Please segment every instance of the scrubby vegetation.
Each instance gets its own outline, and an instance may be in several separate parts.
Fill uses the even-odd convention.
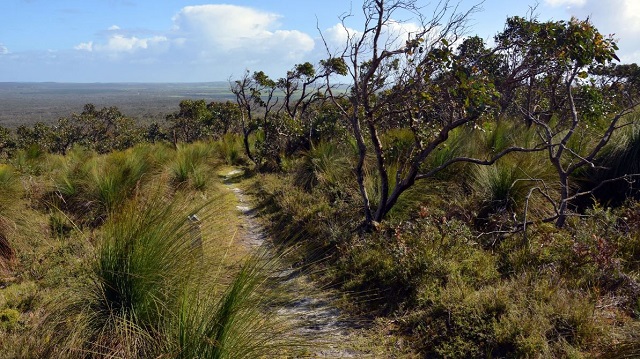
[[[1,168],[0,285],[0,357],[110,357],[251,358],[295,352],[295,342],[286,322],[270,314],[279,286],[269,278],[278,268],[273,257],[251,252],[236,241],[239,229],[233,192],[223,188],[213,174],[226,164],[212,150],[212,144],[196,143],[174,149],[165,144],[140,144],[126,150],[102,155],[77,145],[64,156],[43,153],[28,159],[28,165],[17,168],[11,164],[3,164]],[[175,163],[187,162],[185,181],[176,180]],[[200,218],[198,223],[193,223],[192,214]]]
[[[289,262],[313,270],[317,281],[343,291],[351,312],[394,323],[380,330],[408,339],[392,354],[433,358],[635,357],[640,353],[640,217],[638,213],[640,71],[636,65],[616,65],[616,41],[599,33],[588,20],[550,21],[511,17],[490,48],[478,37],[459,38],[470,13],[450,15],[446,7],[406,40],[388,32],[390,19],[406,12],[424,20],[413,1],[366,1],[363,8],[367,20],[362,31],[351,34],[345,48],[316,65],[300,63],[280,79],[270,79],[263,71],[249,72],[229,85],[237,102],[215,103],[186,99],[165,123],[141,126],[115,108],[97,109],[92,105],[51,127],[43,124],[0,131],[0,151],[5,163],[0,166],[0,346],[8,355],[158,357],[262,357],[281,353],[283,327],[275,326],[265,310],[267,264],[254,258],[236,266],[228,263],[228,254],[243,250],[228,245],[234,234],[228,218],[203,230],[203,247],[192,246],[193,226],[188,216],[196,212],[211,219],[231,205],[211,175],[222,165],[244,166],[274,244],[285,246]],[[30,334],[45,338],[36,343]]]

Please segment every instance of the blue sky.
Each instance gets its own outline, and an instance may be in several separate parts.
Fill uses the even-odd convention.
[[[358,14],[362,1],[334,0],[289,0],[259,1],[251,0],[219,2],[209,1],[161,0],[0,0],[0,13],[4,15],[0,27],[0,81],[113,82],[201,82],[221,80],[239,76],[246,70],[263,70],[273,77],[278,77],[295,64],[306,61],[316,61],[325,55],[317,27],[330,39],[339,38],[335,33],[339,15],[352,9]],[[624,62],[640,62],[640,0],[541,0],[536,9],[540,20],[554,20],[569,19],[572,15],[582,19],[589,16],[601,32],[619,37],[619,55]],[[486,0],[482,6],[484,10],[473,15],[471,33],[489,39],[503,28],[506,17],[516,15],[525,16],[532,3],[510,0]],[[362,23],[355,16],[348,25],[357,31]],[[466,9],[477,2],[462,0],[459,9]]]

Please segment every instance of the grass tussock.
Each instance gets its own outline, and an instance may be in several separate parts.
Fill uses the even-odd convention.
[[[311,149],[303,153],[295,170],[294,179],[294,183],[308,191],[317,186],[321,186],[324,188],[334,188],[340,184],[344,179],[349,170],[350,163],[343,151],[336,144],[329,142],[322,142],[313,145]]]
[[[224,161],[228,165],[236,166],[237,165],[247,165],[247,160],[244,155],[243,149],[242,138],[235,134],[229,133],[213,143],[214,148],[218,158]]]
[[[7,270],[14,264],[16,257],[15,250],[12,245],[10,239],[12,232],[12,218],[17,204],[23,193],[23,188],[20,179],[11,165],[0,164],[0,272]]]
[[[177,150],[165,145],[139,145],[125,151],[99,155],[76,146],[64,156],[48,154],[43,176],[21,172],[10,165],[2,165],[0,202],[8,205],[2,208],[2,239],[7,238],[14,261],[0,272],[0,357],[66,357],[70,358],[135,357],[203,357],[236,358],[273,357],[297,351],[290,325],[275,315],[279,286],[268,277],[275,270],[273,260],[263,256],[251,257],[238,238],[242,230],[236,207],[238,198],[211,174],[220,162],[210,144],[193,144]],[[202,185],[189,173],[188,186],[176,191],[169,166],[181,156],[200,168]],[[29,193],[38,190],[39,198],[22,198],[26,187]],[[195,213],[200,220],[189,219]]]
[[[114,212],[130,198],[136,194],[146,182],[150,181],[161,172],[162,164],[166,162],[168,157],[168,149],[161,145],[143,145],[119,152],[115,152],[105,155],[99,155],[76,146],[67,156],[60,158],[61,165],[59,170],[55,173],[54,182],[55,191],[49,195],[47,204],[55,209],[60,208],[73,216],[76,221],[94,226],[104,222],[108,214]]]
[[[199,190],[203,190],[206,186],[208,174],[207,162],[211,158],[213,149],[208,144],[202,143],[196,143],[185,146],[178,146],[175,157],[169,164],[169,169],[172,183],[177,187],[187,187]]]
[[[247,261],[214,300],[210,300],[210,294],[203,291],[189,291],[182,300],[176,323],[174,327],[177,332],[173,334],[176,358],[250,358],[276,356],[287,346],[291,346],[293,342],[284,338],[287,327],[282,320],[275,319],[275,315],[266,313],[269,293],[273,291],[267,290],[267,270],[273,270],[268,261],[257,257]]]
[[[96,241],[96,257],[86,279],[73,288],[74,294],[51,307],[50,314],[37,330],[46,334],[46,340],[39,355],[50,357],[149,357],[166,356],[178,358],[254,358],[281,350],[286,341],[276,335],[283,329],[264,311],[268,302],[267,271],[272,269],[264,258],[242,258],[240,266],[229,267],[226,262],[228,247],[232,242],[227,239],[225,243],[209,243],[209,238],[203,236],[211,231],[190,220],[189,215],[198,211],[207,224],[206,207],[195,208],[177,197],[171,199],[158,195],[129,200],[105,222]]]
[[[16,200],[21,197],[23,188],[18,175],[12,166],[4,164],[0,164],[0,216],[5,215],[6,217],[8,211],[19,201]]]

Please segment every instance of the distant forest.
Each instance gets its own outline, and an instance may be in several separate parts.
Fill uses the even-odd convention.
[[[0,83],[0,126],[15,128],[21,125],[31,125],[37,122],[52,124],[62,117],[66,117],[75,112],[80,112],[85,104],[92,103],[97,107],[116,106],[125,114],[143,123],[162,121],[177,108],[181,100],[192,98],[198,98],[218,101],[235,100],[235,96],[230,92],[228,81],[202,83],[42,83]]]

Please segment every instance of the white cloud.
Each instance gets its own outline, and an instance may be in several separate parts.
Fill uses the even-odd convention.
[[[128,37],[121,35],[114,35],[109,38],[107,44],[94,46],[95,51],[104,51],[112,53],[127,52],[132,52],[137,50],[146,49],[155,45],[168,41],[167,37],[161,36],[156,36],[148,38]]]
[[[388,49],[396,49],[405,46],[407,40],[415,36],[420,29],[420,26],[411,22],[401,22],[390,20],[384,28],[380,40],[380,45]],[[339,23],[321,32],[330,51],[335,52],[335,50],[342,50],[348,42],[350,38],[356,41],[362,36],[362,32]]]
[[[90,42],[81,43],[75,46],[74,49],[77,50],[86,51],[90,52],[93,51],[93,41],[88,41]]]
[[[80,43],[73,48],[82,53],[104,54],[104,57],[93,57],[94,61],[112,61],[142,64],[148,63],[163,64],[170,70],[180,67],[195,69],[202,68],[217,74],[215,79],[222,79],[234,74],[241,74],[248,66],[253,70],[263,70],[275,77],[284,75],[285,71],[298,62],[307,60],[315,47],[315,40],[307,34],[297,30],[280,29],[279,15],[250,8],[232,5],[202,5],[184,7],[172,18],[173,26],[163,32],[120,28],[116,25],[111,26],[107,31],[99,32],[96,39]]]
[[[329,46],[339,47],[343,47],[347,43],[349,39],[359,35],[359,33],[357,30],[347,27],[340,23],[339,23],[325,30],[323,34],[325,40]]]
[[[75,50],[93,52],[93,51],[100,52],[104,52],[115,55],[121,53],[131,53],[140,50],[145,50],[165,42],[169,41],[167,37],[163,36],[156,36],[144,38],[140,38],[135,36],[128,37],[120,34],[111,34],[108,38],[106,43],[99,44],[92,41],[84,42],[79,44],[74,47]]]
[[[188,6],[184,8],[173,18],[175,31],[186,33],[197,39],[217,46],[224,51],[240,48],[248,43],[253,43],[257,40],[269,37],[271,33],[268,29],[273,26],[279,17],[275,14],[260,12],[250,8],[231,5],[202,5],[198,6]]]
[[[0,43],[0,55],[10,54],[9,53],[9,51],[7,47]]]
[[[189,43],[192,48],[199,48],[211,57],[215,54],[243,54],[247,55],[260,54],[271,57],[284,56],[289,59],[296,59],[312,50],[315,44],[311,36],[296,30],[280,30],[278,20],[280,16],[272,13],[262,12],[251,8],[232,5],[202,5],[198,6],[187,6],[172,18],[174,22],[173,31],[176,36],[183,39],[183,43]]]

